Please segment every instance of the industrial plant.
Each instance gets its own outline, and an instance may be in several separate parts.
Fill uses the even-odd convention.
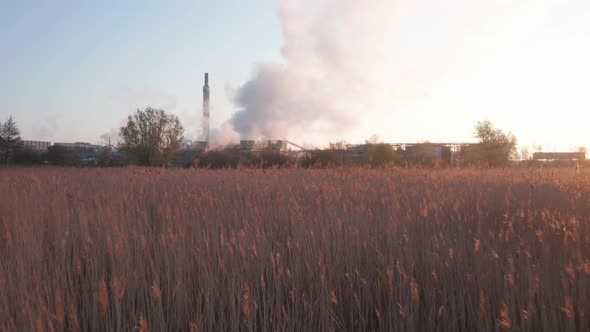
[[[230,151],[248,152],[265,151],[272,151],[285,153],[290,152],[302,152],[307,149],[293,142],[283,139],[272,139],[264,141],[247,140],[243,139],[237,144],[220,147],[222,149]],[[188,145],[185,149],[189,150],[206,151],[215,148],[211,145],[210,138],[210,98],[209,73],[205,73],[202,97],[203,101],[202,114],[202,132],[201,134],[202,140],[197,141],[195,146]],[[469,145],[469,143],[462,144],[452,143],[440,143],[436,144],[430,144],[432,148],[432,155],[439,158],[447,157],[450,158],[454,152],[459,151],[461,146]],[[371,144],[362,144],[360,145],[350,145],[346,146],[346,150],[353,156],[363,153]],[[397,143],[391,145],[398,150],[404,150],[411,155],[416,148],[416,144],[410,143]]]
[[[238,143],[221,146],[214,146],[210,140],[210,115],[211,117],[209,75],[205,72],[202,96],[203,100],[201,140],[194,144],[190,144],[176,154],[172,165],[181,166],[194,165],[195,160],[207,160],[206,155],[216,154],[221,158],[237,163],[259,158],[264,154],[267,158],[269,154],[288,157],[294,160],[309,159],[319,149],[310,149],[288,140],[282,139],[253,140],[243,139]],[[439,142],[425,142],[421,143],[386,143],[340,144],[337,149],[322,150],[336,152],[331,157],[341,165],[352,165],[365,163],[371,159],[371,153],[376,145],[392,147],[398,161],[399,160],[411,163],[453,165],[467,160],[472,161],[477,160],[481,152],[478,148],[479,143]],[[586,159],[585,153],[535,153],[532,160],[539,161],[578,161]]]
[[[489,148],[482,147],[480,143],[434,142],[410,143],[380,143],[350,144],[342,143],[323,150],[305,147],[285,139],[273,139],[259,140],[243,139],[237,143],[220,146],[215,146],[210,136],[211,97],[209,73],[205,73],[202,91],[202,119],[199,140],[195,142],[186,141],[172,157],[171,166],[185,167],[210,164],[227,165],[235,165],[239,164],[254,165],[261,161],[280,162],[286,161],[300,163],[314,161],[342,165],[375,164],[376,159],[381,158],[383,162],[390,162],[433,165],[437,164],[452,165],[463,163],[477,163],[486,159],[485,155],[490,153]],[[100,166],[101,154],[108,156],[110,165],[114,159],[117,165],[125,164],[125,154],[112,145],[104,146],[82,142],[50,144],[50,142],[25,140],[22,146],[41,155],[55,156],[59,154],[58,160],[70,160],[69,165]],[[535,152],[531,159],[536,162],[577,162],[586,160],[586,152]],[[379,148],[389,155],[385,158],[374,156]],[[504,153],[505,160],[507,160],[507,152],[500,149],[490,154]]]

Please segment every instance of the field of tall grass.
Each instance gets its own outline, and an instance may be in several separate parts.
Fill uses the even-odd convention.
[[[572,170],[491,170],[359,169],[307,170],[300,169],[180,170],[130,168],[124,169],[0,169],[0,331],[433,331],[588,331],[590,327],[590,172]]]

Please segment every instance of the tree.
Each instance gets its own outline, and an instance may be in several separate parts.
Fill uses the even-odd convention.
[[[368,139],[364,141],[366,142],[364,143],[369,144],[377,144],[381,142],[379,136],[375,134]]]
[[[113,152],[110,146],[106,146],[101,148],[98,154],[97,158],[97,162],[98,166],[103,167],[109,167],[113,165]]]
[[[316,149],[310,151],[308,156],[302,163],[304,167],[312,167],[343,166],[344,164],[343,150],[325,149]]]
[[[139,110],[134,114],[129,116],[127,124],[120,128],[120,135],[121,141],[119,145],[120,150],[126,152],[131,161],[139,165],[150,166],[166,166],[170,165],[172,159],[173,153],[179,149],[181,143],[183,132],[183,128],[179,120],[176,116],[166,114],[165,111],[148,107],[143,111]]]
[[[102,167],[119,167],[125,165],[125,159],[121,152],[118,151],[111,146],[103,146],[98,152],[96,160],[97,166]]]
[[[14,164],[29,165],[42,164],[44,156],[41,152],[35,150],[30,147],[25,146],[21,146],[14,151]]]
[[[348,146],[348,143],[344,140],[339,140],[341,141],[334,142],[330,142],[329,145],[329,149],[332,150],[346,150]]]
[[[392,146],[388,144],[384,143],[380,143],[376,144],[371,144],[365,155],[365,161],[369,163],[374,167],[381,166],[388,163],[397,162],[401,161],[400,157]]]
[[[64,166],[80,166],[81,162],[80,154],[66,147],[58,145],[53,145],[48,148],[47,158],[48,162],[53,165]]]
[[[223,168],[236,168],[240,163],[240,156],[236,154],[226,150],[213,150],[198,156],[198,160],[194,161],[197,167],[206,167],[214,169]]]
[[[485,162],[492,166],[495,166],[507,163],[510,160],[518,159],[517,142],[516,138],[512,133],[505,134],[502,130],[495,128],[490,121],[485,121],[481,122],[479,121],[475,127],[474,136],[479,139],[479,143],[475,148],[470,150],[476,155],[472,156],[476,160]]]
[[[444,164],[450,164],[452,161],[452,151],[450,147],[442,146],[428,142],[418,143],[414,145],[406,147],[405,155],[407,161],[420,165],[427,166],[432,166]]]
[[[251,166],[264,168],[279,167],[283,167],[295,164],[295,160],[287,155],[274,152],[276,151],[262,151],[258,154],[252,154],[246,161],[245,166]]]
[[[20,131],[16,123],[11,115],[7,121],[0,126],[0,150],[3,154],[3,162],[7,164],[10,154],[15,152],[15,151],[22,143],[20,136]]]
[[[337,162],[339,163],[333,163],[332,161],[332,164],[336,165],[338,164],[343,165],[345,164],[345,157],[346,151],[349,145],[345,140],[339,140],[341,141],[334,142],[330,142],[329,145],[329,150],[333,152],[331,152],[327,154],[324,154],[324,157],[328,157],[331,158],[337,154],[339,154],[340,158],[341,159]]]
[[[523,147],[520,152],[520,160],[522,161],[526,161],[531,159],[531,154],[528,148],[524,147]]]

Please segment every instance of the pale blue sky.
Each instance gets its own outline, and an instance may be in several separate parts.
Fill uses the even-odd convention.
[[[168,108],[186,121],[199,121],[203,72],[212,72],[213,109],[230,114],[232,106],[227,97],[226,89],[239,86],[247,77],[255,61],[279,58],[281,41],[275,10],[276,0],[243,1],[239,0],[192,1],[121,1],[3,1],[0,6],[0,118],[4,120],[11,112],[21,126],[24,137],[54,141],[80,140],[98,142],[100,135],[120,125],[130,111],[145,104]],[[188,130],[197,128],[199,124],[184,123]]]
[[[280,0],[150,1],[84,1],[0,0],[0,121],[12,114],[19,124],[25,139],[101,142],[101,135],[116,130],[134,109],[150,105],[164,108],[182,118],[187,138],[196,139],[200,124],[202,75],[210,71],[212,80],[212,126],[226,122],[236,110],[229,97],[251,76],[255,63],[281,60],[281,48],[284,43],[277,11]],[[328,139],[358,141],[375,134],[388,141],[469,141],[475,121],[489,119],[500,127],[515,133],[522,145],[542,144],[545,149],[571,150],[580,145],[590,146],[588,127],[590,107],[590,3],[586,0],[447,0],[398,0],[409,5],[396,17],[393,32],[387,37],[385,50],[389,60],[377,68],[376,109],[369,112],[358,111],[363,123],[348,135]],[[327,140],[316,140],[295,131],[287,138],[300,143],[319,143]]]

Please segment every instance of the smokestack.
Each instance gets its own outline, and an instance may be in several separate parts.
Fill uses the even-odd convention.
[[[203,127],[203,141],[208,145],[209,141],[210,121],[210,99],[209,78],[209,74],[205,72],[205,84],[203,88],[203,119],[202,123]]]

